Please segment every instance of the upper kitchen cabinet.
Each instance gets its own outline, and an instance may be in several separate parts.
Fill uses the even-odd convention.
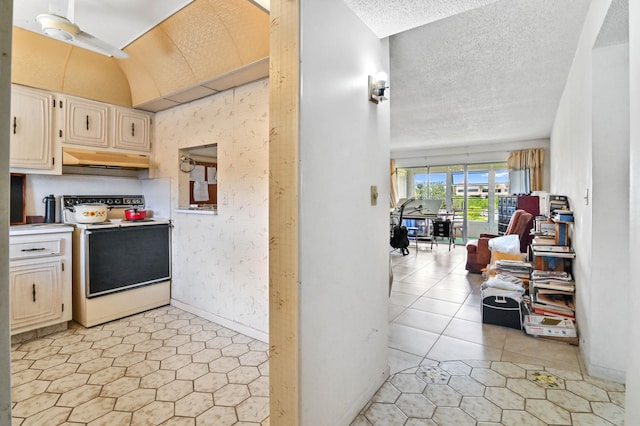
[[[109,146],[109,127],[110,105],[79,98],[64,96],[59,99],[59,107],[63,112],[62,128],[60,135],[62,142],[86,146],[108,148]]]
[[[151,114],[120,107],[114,107],[114,131],[113,148],[124,149],[139,151],[149,151],[151,148],[151,139],[150,135],[151,127]]]
[[[89,147],[144,152],[149,152],[151,148],[151,120],[152,114],[132,109],[80,98],[63,95],[60,99],[60,109],[62,113],[60,136],[63,145],[70,144]]]
[[[13,171],[31,173],[56,173],[52,132],[52,119],[53,97],[50,93],[26,88],[16,85],[12,85],[11,94],[10,153],[10,165]]]

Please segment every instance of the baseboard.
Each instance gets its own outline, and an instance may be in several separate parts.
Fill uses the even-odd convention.
[[[595,378],[607,380],[622,384],[625,384],[626,380],[626,371],[612,369],[595,365],[592,364],[584,352],[581,345],[581,353],[585,368],[589,376],[595,377]]]
[[[363,409],[373,396],[389,377],[390,373],[390,367],[387,365],[386,369],[370,383],[367,389],[361,394],[359,399],[355,401],[345,413],[338,423],[340,425],[350,425]]]
[[[170,304],[175,307],[208,320],[242,334],[261,341],[268,344],[269,340],[268,334],[250,327],[238,323],[218,316],[205,311],[201,309],[177,300],[172,298]]]

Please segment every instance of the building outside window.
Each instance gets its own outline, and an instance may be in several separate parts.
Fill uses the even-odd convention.
[[[398,194],[399,198],[442,199],[441,212],[450,212],[459,211],[464,219],[463,234],[462,239],[475,238],[481,233],[497,233],[497,196],[509,193],[508,171],[506,162],[499,163],[467,164],[458,165],[398,168],[397,172]]]

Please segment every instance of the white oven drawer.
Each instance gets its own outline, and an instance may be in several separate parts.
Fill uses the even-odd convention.
[[[24,259],[40,257],[55,256],[62,254],[62,238],[57,238],[45,239],[41,238],[37,240],[28,240],[24,241],[18,237],[12,237],[9,250],[10,260]]]

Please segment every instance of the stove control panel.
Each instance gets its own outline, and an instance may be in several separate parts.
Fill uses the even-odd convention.
[[[124,196],[120,195],[119,196],[105,195],[89,196],[83,195],[79,196],[71,195],[73,196],[65,195],[61,196],[62,208],[71,208],[76,205],[80,204],[95,203],[105,204],[110,207],[127,208],[144,208],[145,204],[144,195],[128,195]]]

